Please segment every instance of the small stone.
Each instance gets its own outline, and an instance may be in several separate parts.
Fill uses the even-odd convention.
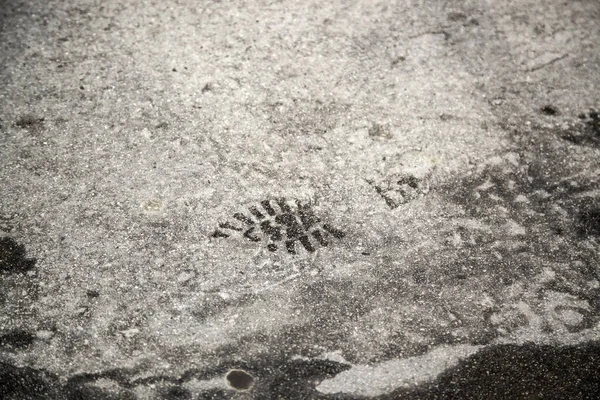
[[[146,128],[143,128],[141,132],[141,136],[142,136],[146,139],[150,139],[152,135],[150,131]]]
[[[493,187],[494,185],[489,178],[484,183],[476,187],[475,189],[479,191],[485,191]]]
[[[541,283],[548,283],[554,281],[556,277],[556,272],[550,268],[546,267],[544,267],[540,279]]]
[[[131,329],[120,331],[121,334],[126,338],[131,338],[140,333],[140,330],[136,328],[131,328]]]
[[[564,307],[561,309],[556,311],[557,317],[566,325],[572,326],[576,326],[582,323],[585,317],[580,313],[578,309],[574,307]]]
[[[192,271],[182,271],[177,277],[177,279],[176,279],[179,284],[182,284],[188,281],[194,277],[195,275],[196,274]]]
[[[36,332],[36,336],[38,339],[47,340],[51,339],[54,335],[54,332],[47,330],[41,330]]]
[[[529,199],[525,196],[522,194],[519,195],[515,197],[514,202],[518,203],[522,203],[524,204],[529,203]]]
[[[525,228],[514,221],[510,221],[506,223],[506,228],[508,232],[511,236],[522,236],[526,235],[526,230]]]
[[[229,300],[231,297],[231,295],[225,292],[220,292],[216,294],[222,299],[225,300]]]
[[[88,308],[86,307],[81,307],[77,309],[76,308],[75,312],[77,315],[81,315],[85,314],[88,310]]]
[[[151,198],[142,202],[140,206],[144,211],[149,212],[156,212],[160,211],[163,207],[163,202],[159,199],[155,198]]]

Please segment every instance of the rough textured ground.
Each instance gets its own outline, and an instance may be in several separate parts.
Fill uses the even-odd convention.
[[[600,391],[600,121],[600,3],[593,0],[435,1],[232,2],[160,1],[0,1],[0,396],[9,399],[125,399],[594,398]]]

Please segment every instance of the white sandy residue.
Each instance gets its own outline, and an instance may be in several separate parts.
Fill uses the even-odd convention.
[[[458,346],[441,346],[421,356],[391,360],[375,365],[361,365],[353,366],[350,370],[342,372],[333,378],[322,381],[316,388],[319,392],[327,394],[342,393],[365,396],[376,396],[388,393],[399,387],[405,387],[419,384],[433,379],[448,368],[456,365],[458,361],[477,352],[483,346],[460,345]]]

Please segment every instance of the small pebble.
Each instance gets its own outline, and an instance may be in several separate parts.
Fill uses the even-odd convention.
[[[120,332],[124,337],[129,338],[133,337],[141,332],[140,331],[140,330],[136,328],[125,330]]]
[[[48,340],[54,336],[54,332],[47,330],[41,330],[36,332],[36,337],[39,338],[37,339]]]
[[[181,284],[182,284],[188,281],[194,277],[195,275],[195,273],[190,271],[182,271],[177,277],[177,282]]]

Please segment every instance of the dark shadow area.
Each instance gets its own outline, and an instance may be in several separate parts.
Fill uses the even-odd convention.
[[[556,347],[547,345],[526,344],[522,346],[516,345],[502,345],[487,348],[459,363],[457,367],[445,372],[436,380],[415,390],[399,390],[389,395],[383,396],[378,399],[528,399],[591,399],[600,398],[600,341],[573,346]]]
[[[62,394],[57,376],[44,371],[26,367],[21,368],[5,363],[0,363],[0,398],[6,400],[53,399],[62,399],[66,398]]]
[[[29,332],[21,329],[15,329],[0,335],[0,349],[21,349],[29,347],[35,340],[35,336]]]
[[[37,260],[31,259],[26,258],[25,247],[19,244],[9,237],[0,238],[0,273],[24,273],[33,269]]]

